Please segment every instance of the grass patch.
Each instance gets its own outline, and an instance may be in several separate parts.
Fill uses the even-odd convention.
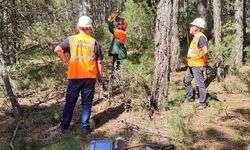
[[[0,150],[4,150],[8,149],[8,146],[6,144],[2,143],[0,143]]]
[[[86,143],[82,143],[80,138],[79,137],[69,136],[70,137],[66,137],[62,139],[59,143],[49,145],[49,146],[39,149],[42,150],[60,150],[58,149],[63,150],[77,150],[86,149],[88,148],[88,144],[85,142]]]
[[[237,73],[236,75],[235,73],[236,76],[232,76],[228,77],[223,81],[225,82],[222,82],[222,86],[226,92],[232,94],[236,94],[247,93],[249,90],[246,84],[243,82],[246,82],[241,80],[237,77]]]

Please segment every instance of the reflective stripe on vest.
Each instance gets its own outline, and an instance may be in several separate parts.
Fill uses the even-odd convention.
[[[126,36],[127,36],[125,31],[117,29],[115,29],[114,33],[114,37],[123,45],[125,45],[126,41]]]
[[[77,34],[79,35],[74,35],[69,37],[70,49],[70,59],[68,69],[68,79],[77,79],[92,78],[96,78],[97,69],[96,58],[94,50],[95,43],[95,39],[85,34]]]
[[[205,66],[205,63],[203,59],[202,52],[201,48],[198,47],[198,43],[201,36],[205,37],[206,41],[207,40],[206,36],[202,33],[198,33],[193,39],[190,44],[190,45],[187,56],[188,60],[188,66],[192,67],[193,66]]]

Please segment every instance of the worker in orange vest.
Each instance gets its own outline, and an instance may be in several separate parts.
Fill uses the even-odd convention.
[[[125,31],[128,25],[126,21],[122,18],[118,17],[116,13],[115,15],[114,13],[110,15],[107,22],[109,30],[113,35],[113,39],[109,49],[108,55],[113,57],[113,61],[112,63],[113,69],[119,69],[120,63],[122,62],[119,62],[127,56],[127,52],[125,46],[126,41],[127,37],[126,31]],[[116,26],[115,24],[116,22]]]
[[[205,20],[201,18],[197,18],[191,23],[190,32],[193,36],[193,38],[190,44],[190,45],[187,56],[187,70],[185,75],[184,84],[186,91],[186,101],[191,102],[195,101],[194,100],[194,96],[192,87],[191,82],[194,78],[196,82],[197,87],[198,87],[200,102],[199,109],[204,109],[207,107],[206,100],[206,90],[204,76],[204,67],[206,67],[208,63],[208,58],[207,53],[208,45],[207,38],[202,32],[204,31],[206,24]]]
[[[64,108],[60,126],[60,132],[65,134],[68,130],[72,117],[74,108],[80,92],[81,92],[81,101],[82,109],[81,120],[82,130],[85,135],[91,132],[91,129],[89,125],[89,118],[90,118],[93,99],[95,88],[96,79],[98,80],[102,80],[102,60],[103,56],[99,45],[95,39],[91,37],[92,29],[92,20],[87,16],[81,16],[78,21],[77,27],[78,25],[79,34],[73,35],[66,38],[65,41],[58,45],[54,50],[65,64],[68,68],[68,79],[66,97],[66,102]],[[66,53],[70,54],[69,59],[65,54]]]

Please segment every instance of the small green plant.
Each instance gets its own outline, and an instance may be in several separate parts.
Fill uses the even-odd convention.
[[[43,117],[48,119],[53,120],[59,121],[60,117],[60,115],[59,106],[57,105],[53,105],[49,107],[45,109],[46,110],[42,112],[42,115]]]
[[[189,130],[193,116],[193,113],[189,115],[186,118],[182,113],[182,111],[180,107],[173,107],[171,110],[171,112],[168,117],[167,120],[167,122],[170,126],[169,134],[170,138],[171,138],[181,143],[184,148],[185,146],[185,149],[189,149],[188,148],[194,141],[193,137]]]
[[[8,149],[8,146],[6,144],[2,143],[0,143],[0,150],[4,150]]]
[[[169,89],[169,93],[168,97],[164,99],[161,101],[161,105],[165,108],[167,108],[167,109],[174,106],[180,106],[181,102],[182,104],[185,99],[185,90],[183,89],[177,89],[179,88],[175,85],[177,84],[170,83]]]
[[[237,128],[236,130],[240,137],[241,135],[241,137],[245,134],[246,130],[246,129],[242,127]]]
[[[217,95],[217,93],[213,92],[214,93],[209,93],[209,97],[207,99],[209,106],[210,106],[215,109],[217,109],[215,110],[217,111],[212,114],[216,116],[220,115],[223,111],[224,109],[223,103],[222,102],[218,100]]]
[[[245,47],[243,52],[244,60],[245,62],[250,61],[250,46],[246,46],[248,47]]]

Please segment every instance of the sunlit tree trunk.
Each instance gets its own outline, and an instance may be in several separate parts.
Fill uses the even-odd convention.
[[[2,49],[0,46],[0,73],[2,80],[3,80],[5,89],[7,96],[11,103],[13,110],[13,112],[15,116],[19,116],[20,114],[20,107],[13,92],[10,82],[10,81],[7,71],[6,73],[6,68],[4,58],[4,54]]]
[[[172,22],[172,28],[171,45],[171,71],[177,71],[175,70],[179,68],[179,55],[180,57],[179,48],[179,40],[178,36],[179,32],[178,25],[178,6],[179,0],[175,0],[173,1]]]
[[[150,105],[153,110],[160,110],[161,108],[160,104],[162,99],[167,98],[169,89],[170,74],[171,56],[171,38],[173,34],[172,28],[173,24],[173,1],[171,0],[161,0],[158,5],[157,10],[157,14],[155,30],[156,33],[155,38],[155,66],[153,78],[153,84],[150,101]]]
[[[246,37],[247,23],[247,6],[249,1],[247,0],[243,0],[243,32],[244,44],[245,46]]]
[[[197,7],[198,17],[202,17],[200,18],[206,19],[206,12],[207,4],[207,0],[197,0]]]
[[[221,41],[221,0],[213,0],[213,12],[214,26],[214,30],[215,46],[217,54],[216,53],[217,58],[216,62],[217,68],[217,80],[220,81],[218,82],[223,81],[225,73],[223,65],[223,53],[220,47]]]
[[[81,16],[85,15],[89,15],[90,9],[91,9],[90,0],[80,0],[80,6],[79,15]]]
[[[189,0],[186,0],[186,12],[187,16],[186,23],[186,31],[187,45],[191,44],[190,43],[190,37],[189,39],[190,35],[189,28],[190,24],[189,26],[190,20],[188,19],[189,17]]]
[[[234,47],[232,54],[233,66],[234,67],[238,68],[238,67],[242,66],[243,56],[243,44],[244,40],[243,33],[244,35],[243,28],[243,13],[244,7],[243,9],[244,4],[244,0],[235,0],[234,6],[235,10],[234,28],[235,32],[235,39],[237,43]]]

